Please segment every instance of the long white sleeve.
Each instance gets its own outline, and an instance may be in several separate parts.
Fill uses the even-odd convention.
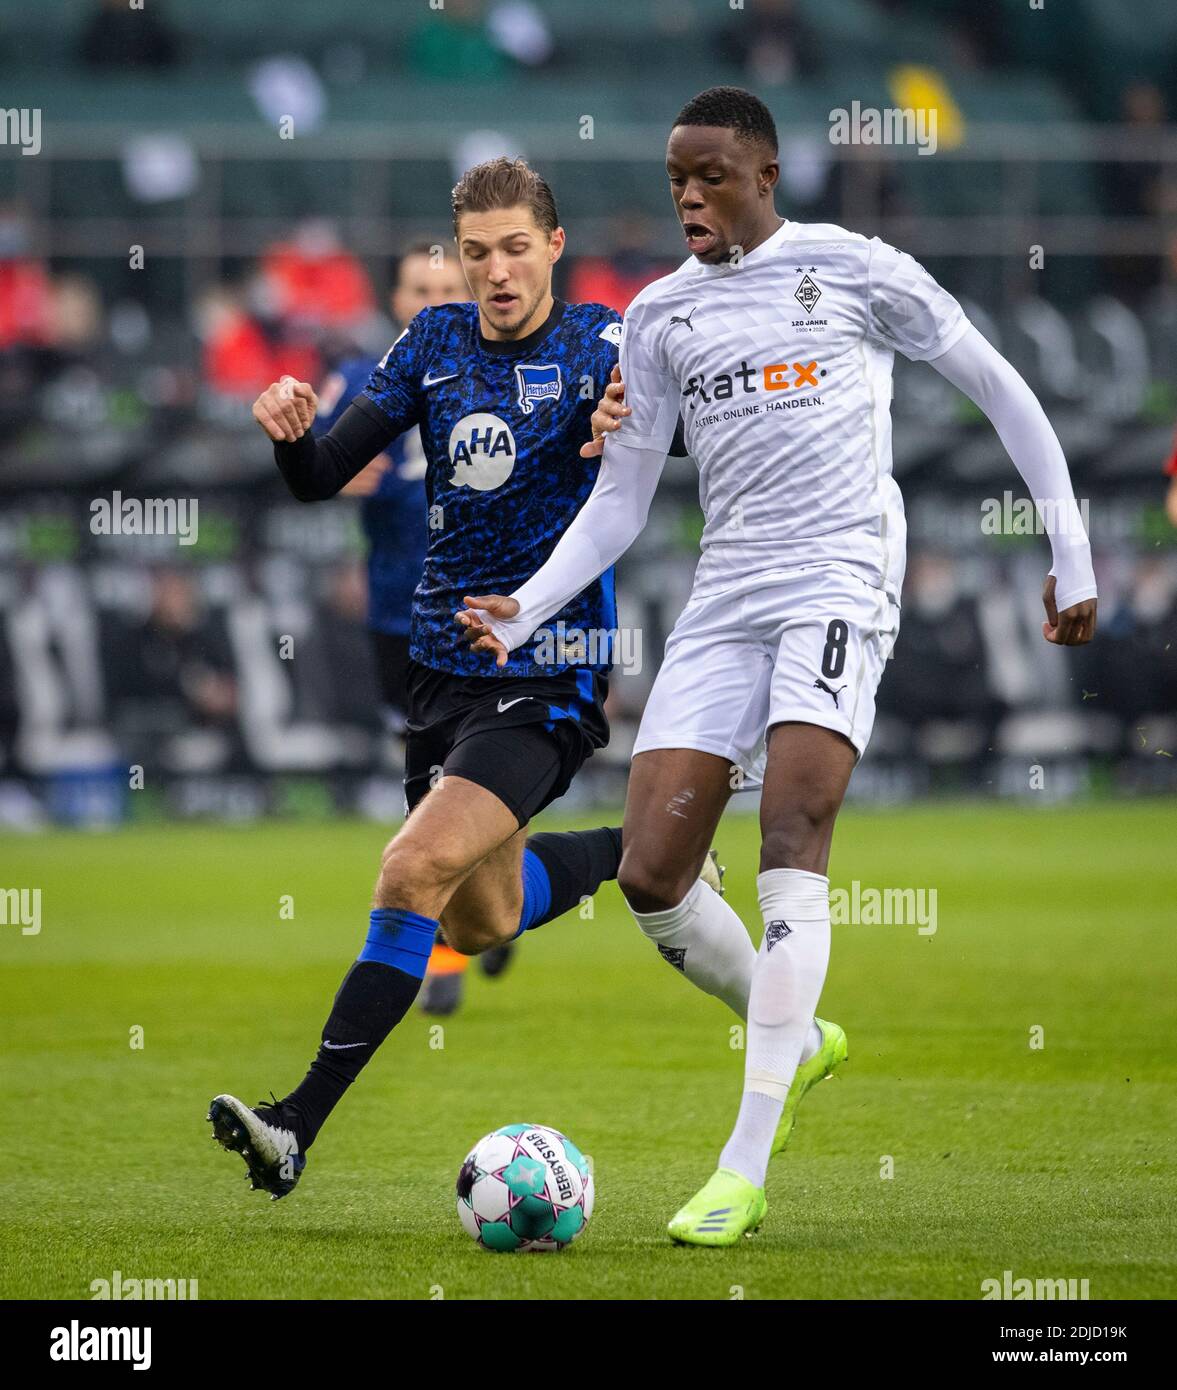
[[[1050,540],[1053,562],[1050,572],[1056,579],[1055,603],[1059,612],[1083,600],[1096,597],[1097,593],[1088,539],[1074,494],[1062,448],[1038,400],[1016,369],[971,325],[954,345],[928,363],[973,401],[987,415],[1034,500]]]
[[[542,567],[510,596],[520,602],[520,614],[508,621],[481,615],[489,628],[510,651],[523,644],[543,621],[557,612],[622,556],[643,529],[666,460],[666,451],[628,448],[609,436],[606,440],[601,466],[592,492]]]

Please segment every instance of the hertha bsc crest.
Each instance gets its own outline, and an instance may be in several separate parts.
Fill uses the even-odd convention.
[[[545,400],[558,401],[562,393],[562,379],[559,365],[519,365],[514,367],[519,389],[518,404],[524,414],[532,414],[534,403]]]

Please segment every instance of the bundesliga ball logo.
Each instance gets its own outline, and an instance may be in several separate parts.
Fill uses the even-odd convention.
[[[449,457],[454,469],[450,481],[456,487],[469,486],[479,491],[492,490],[502,485],[512,473],[516,459],[516,446],[510,427],[497,415],[480,412],[463,417],[454,427],[449,437]]]

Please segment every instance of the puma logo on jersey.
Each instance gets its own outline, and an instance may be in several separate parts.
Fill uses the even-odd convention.
[[[813,688],[822,690],[830,695],[834,701],[835,708],[839,708],[839,704],[838,695],[846,688],[846,684],[834,690],[819,677],[814,683]]]
[[[692,306],[692,308],[687,316],[672,316],[669,321],[669,326],[673,326],[677,324],[685,324],[691,332],[693,330],[692,317],[698,306]]]

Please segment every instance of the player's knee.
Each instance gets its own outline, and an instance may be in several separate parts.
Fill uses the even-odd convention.
[[[623,854],[617,877],[618,886],[630,907],[636,912],[643,913],[665,911],[677,906],[688,893],[697,875],[669,863],[657,864],[642,860],[627,849]]]
[[[477,955],[485,947],[477,940],[477,933],[469,930],[465,924],[448,919],[443,925],[445,940],[446,944],[460,954],[467,956]]]
[[[437,897],[458,881],[465,866],[458,863],[442,849],[409,841],[403,841],[398,837],[387,847],[382,856],[375,894],[377,907],[402,907],[434,916]]]
[[[832,834],[834,822],[840,803],[838,799],[812,794],[798,805],[777,816],[763,829],[760,862],[760,872],[781,868],[792,868],[824,872],[818,865],[824,864]]]
[[[446,941],[455,951],[467,956],[475,956],[495,946],[502,945],[511,940],[515,934],[518,926],[517,921],[513,926],[506,922],[469,922],[447,916],[443,927]]]

